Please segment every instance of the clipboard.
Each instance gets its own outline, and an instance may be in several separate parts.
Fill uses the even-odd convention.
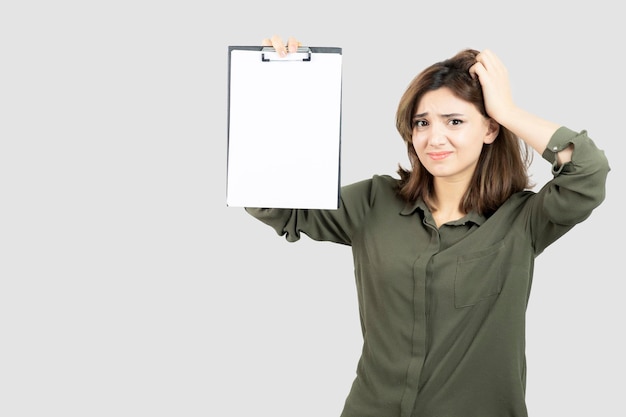
[[[283,58],[272,47],[252,46],[229,46],[228,129],[227,152],[227,207],[334,209],[339,208],[340,177],[342,69],[342,49],[337,47],[303,47]]]

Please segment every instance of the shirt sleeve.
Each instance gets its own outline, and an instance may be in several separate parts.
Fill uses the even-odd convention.
[[[552,164],[552,173],[554,177],[539,191],[532,226],[536,236],[536,247],[539,252],[575,225],[587,219],[595,209],[604,201],[606,194],[606,179],[610,168],[605,154],[589,137],[586,130],[576,132],[562,126],[555,132],[542,156],[546,160]],[[571,161],[561,165],[558,164],[556,154],[570,145],[574,145]]]
[[[254,208],[246,207],[245,210],[254,217],[270,226],[281,236],[285,236],[286,240],[292,242],[299,241],[302,232],[314,240],[323,241],[329,241],[347,245],[351,245],[353,235],[362,223],[371,205],[372,197],[372,179],[367,179],[341,188],[340,192],[339,207],[335,210],[305,209],[261,208]]]

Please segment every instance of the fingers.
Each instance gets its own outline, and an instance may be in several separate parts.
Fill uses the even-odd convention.
[[[470,67],[469,71],[473,79],[480,78],[480,75],[484,74],[487,70],[487,63],[489,60],[489,54],[490,54],[489,50],[483,50],[476,55],[476,63]]]
[[[480,75],[484,73],[486,71],[484,67],[480,62],[477,62],[471,66],[469,70],[470,76],[471,74],[472,79],[477,80],[475,79],[480,79]]]
[[[511,109],[514,105],[512,100],[507,68],[503,64],[499,58],[492,51],[485,49],[476,55],[476,62],[470,67],[469,72],[472,77],[480,82],[484,98],[485,107],[488,115],[499,122],[508,109]]]
[[[476,57],[476,61],[482,65],[486,71],[491,72],[495,72],[503,74],[506,74],[507,72],[506,68],[503,63],[495,53],[489,49],[485,49],[479,53]]]
[[[272,45],[278,54],[282,57],[286,56],[287,52],[286,48],[280,36],[276,35],[272,36],[271,41]]]
[[[274,48],[278,54],[282,57],[286,56],[288,52],[296,52],[298,48],[302,44],[296,38],[292,37],[289,38],[286,46],[279,35],[274,35],[270,38],[266,38],[262,40],[262,46],[270,46]]]
[[[473,79],[480,79],[482,75],[489,73],[494,74],[506,74],[506,69],[498,57],[489,49],[485,49],[476,55],[476,63],[470,67],[469,72]]]
[[[288,42],[288,52],[297,52],[299,46],[301,46],[301,44],[297,39],[293,37],[289,37]]]

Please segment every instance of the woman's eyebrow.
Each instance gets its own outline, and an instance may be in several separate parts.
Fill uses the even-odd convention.
[[[461,113],[448,113],[446,114],[440,114],[439,116],[443,118],[456,117],[460,117],[465,115]],[[424,113],[415,114],[413,117],[415,120],[415,118],[419,118],[427,116],[429,114],[428,112],[424,112]]]

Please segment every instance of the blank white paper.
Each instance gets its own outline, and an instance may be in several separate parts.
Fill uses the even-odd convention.
[[[261,59],[262,51],[232,49],[230,59],[228,155],[227,170],[227,205],[238,207],[260,207],[337,209],[339,200],[341,129],[341,53],[311,53],[311,60],[276,59],[266,63]]]

